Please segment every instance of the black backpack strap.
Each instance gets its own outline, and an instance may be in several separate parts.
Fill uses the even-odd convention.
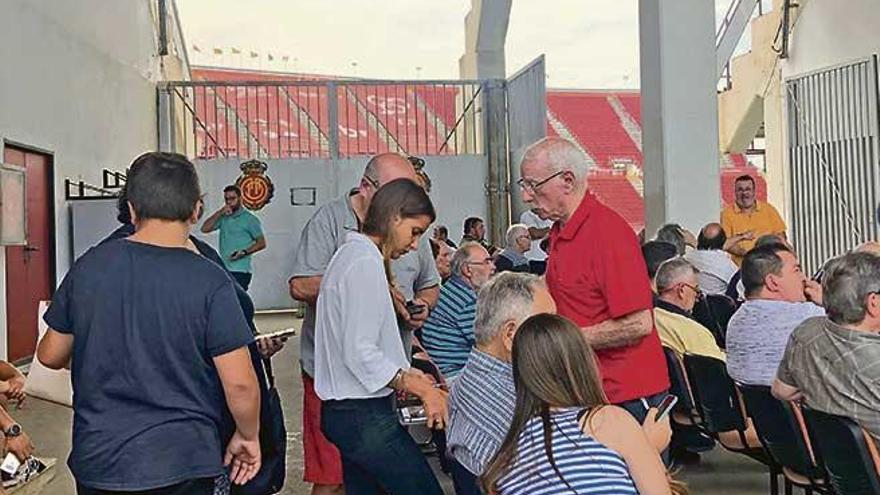
[[[271,358],[262,359],[264,367],[270,390],[275,388],[275,379],[274,374],[272,369]]]

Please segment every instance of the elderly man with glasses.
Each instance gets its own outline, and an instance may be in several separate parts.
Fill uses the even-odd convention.
[[[657,405],[665,397],[669,384],[665,360],[652,316],[652,291],[635,233],[621,216],[597,200],[588,190],[587,176],[588,166],[584,153],[573,143],[558,137],[549,137],[536,142],[527,149],[522,160],[520,185],[524,202],[541,218],[555,221],[550,233],[546,282],[560,313],[581,327],[587,340],[596,351],[600,364],[604,390],[610,402],[626,408],[640,423],[646,418],[648,406]]]
[[[670,348],[680,355],[687,353],[708,356],[723,360],[727,359],[724,352],[719,348],[710,330],[691,318],[691,313],[696,303],[703,295],[699,287],[698,270],[684,258],[677,257],[664,262],[657,271],[655,280],[658,296],[655,301],[654,321],[663,345]]]
[[[487,250],[477,242],[464,242],[453,255],[451,263],[451,276],[442,286],[437,304],[422,328],[421,340],[426,351],[448,380],[453,379],[464,366],[475,341],[474,334],[474,323],[477,301],[477,293],[489,280],[495,271],[494,263]]]

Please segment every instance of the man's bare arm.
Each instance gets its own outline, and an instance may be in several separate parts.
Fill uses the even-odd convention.
[[[70,367],[73,345],[73,335],[58,332],[50,328],[40,341],[37,351],[37,359],[48,368],[57,370]]]
[[[440,288],[438,284],[434,286],[425,288],[420,290],[415,293],[414,299],[421,299],[425,303],[431,308],[435,307],[439,298]]]
[[[316,304],[322,278],[319,274],[318,276],[302,277],[295,277],[290,279],[289,284],[289,289],[291,297],[296,300],[304,302],[308,304]]]
[[[589,344],[595,349],[611,348],[620,347],[632,344],[649,335],[653,327],[651,313],[649,309],[634,312],[618,318],[607,320],[599,324],[582,328]]]

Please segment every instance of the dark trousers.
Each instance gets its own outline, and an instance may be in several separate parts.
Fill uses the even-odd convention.
[[[249,287],[252,277],[252,273],[240,272],[234,272],[229,272],[233,277],[246,292]]]
[[[187,481],[170,486],[147,490],[139,491],[120,491],[95,489],[86,487],[77,482],[76,487],[78,495],[212,495],[214,492],[214,478],[201,478]]]
[[[482,495],[483,492],[480,490],[477,476],[472,473],[455,459],[450,456],[449,462],[456,495]]]
[[[642,399],[646,401],[650,407],[657,407],[669,393],[665,391],[660,393],[645,397],[624,402],[616,405],[625,409],[642,425],[647,416],[648,411]],[[661,457],[664,463],[669,467],[670,461],[669,449],[668,448],[661,453]]]
[[[390,397],[371,399],[354,399],[322,402],[321,427],[324,434],[339,450],[342,458],[345,495],[385,494],[400,495],[418,494],[423,495],[444,495],[426,459],[411,437],[399,423]]]
[[[543,275],[546,270],[546,261],[529,260],[530,273],[537,275]]]

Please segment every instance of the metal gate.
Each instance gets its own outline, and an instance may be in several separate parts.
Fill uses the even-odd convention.
[[[878,151],[878,89],[877,56],[799,76],[786,81],[786,96],[788,124],[788,144],[793,241],[805,269],[815,271],[830,257],[841,255],[863,241],[876,238],[878,230],[875,215],[880,187],[880,155]]]
[[[509,186],[511,205],[511,215],[514,222],[518,222],[519,216],[525,209],[516,182],[520,177],[519,165],[524,151],[529,145],[546,136],[546,113],[545,60],[543,54],[508,79],[507,85],[508,133],[509,151]]]

